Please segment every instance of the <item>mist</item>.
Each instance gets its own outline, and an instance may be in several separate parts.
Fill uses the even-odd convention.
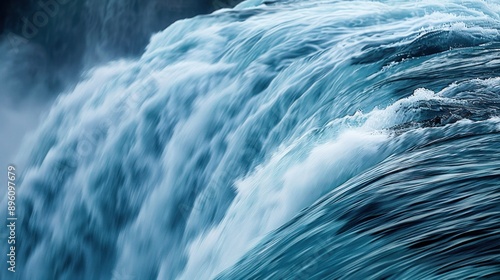
[[[235,5],[239,1],[229,0],[217,0],[213,1],[199,0],[178,1],[144,0],[107,0],[103,1],[93,0],[88,1],[78,0],[23,0],[21,1],[6,1],[2,3],[0,26],[0,77],[1,91],[0,116],[3,121],[0,127],[3,136],[0,147],[0,165],[5,166],[14,162],[17,151],[26,135],[35,128],[59,95],[71,89],[86,71],[110,61],[135,57],[142,53],[152,34],[162,30],[177,20],[211,12],[218,9]]]

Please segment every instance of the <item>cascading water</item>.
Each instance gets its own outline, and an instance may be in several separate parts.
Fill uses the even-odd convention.
[[[26,132],[36,128],[39,116],[48,109],[61,91],[70,90],[78,80],[81,74],[91,68],[114,59],[138,57],[143,52],[151,35],[165,28],[177,20],[208,13],[216,9],[236,4],[240,0],[168,0],[10,0],[3,0],[0,9],[0,82],[2,86],[0,93],[0,117],[3,121],[0,125],[0,130],[7,134],[0,148],[0,165],[4,166],[12,160],[22,138]]]
[[[500,157],[498,142],[500,138],[500,5],[493,1],[354,1],[246,1],[235,8],[177,22],[153,37],[144,54],[138,59],[116,61],[92,70],[71,92],[59,97],[48,115],[18,157],[18,167],[23,173],[17,198],[19,219],[16,279],[468,279],[500,277]],[[13,275],[1,270],[2,280]],[[0,208],[2,219],[6,209]]]

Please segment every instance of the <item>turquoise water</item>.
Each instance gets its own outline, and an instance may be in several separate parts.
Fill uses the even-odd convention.
[[[23,174],[19,196],[18,279],[468,279],[500,277],[499,115],[500,109],[500,5],[493,1],[324,1],[243,2],[237,8],[178,22],[154,36],[140,59],[117,61],[90,71],[72,91],[61,96],[17,158]]]

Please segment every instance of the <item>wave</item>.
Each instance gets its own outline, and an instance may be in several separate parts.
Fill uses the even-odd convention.
[[[500,6],[492,1],[441,2],[331,1],[246,1],[235,8],[176,22],[153,37],[141,58],[116,61],[92,70],[69,94],[59,97],[48,115],[17,158],[23,172],[19,197],[19,268],[18,279],[283,279],[295,277],[306,279],[414,279],[497,278],[500,223],[498,193],[499,163],[497,143],[500,126],[499,42]]]
[[[37,127],[40,119],[59,95],[71,92],[81,76],[92,68],[117,59],[129,59],[136,58],[142,54],[152,34],[161,30],[177,20],[208,13],[214,10],[235,5],[239,0],[188,1],[126,0],[87,1],[79,0],[32,0],[16,1],[4,0],[0,14],[0,80],[2,84],[0,117],[5,120],[0,126],[0,130],[9,132],[10,139],[4,139],[0,152],[0,165],[10,164],[23,136]]]

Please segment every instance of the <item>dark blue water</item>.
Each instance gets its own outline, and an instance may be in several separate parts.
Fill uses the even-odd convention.
[[[155,36],[140,59],[123,60],[95,69],[68,94],[61,96],[17,158],[23,174],[18,197],[20,218],[18,263],[20,270],[15,279],[498,279],[500,275],[500,28],[500,5],[493,1],[330,1],[246,1],[234,9],[177,22]],[[2,270],[2,277],[13,276]]]

